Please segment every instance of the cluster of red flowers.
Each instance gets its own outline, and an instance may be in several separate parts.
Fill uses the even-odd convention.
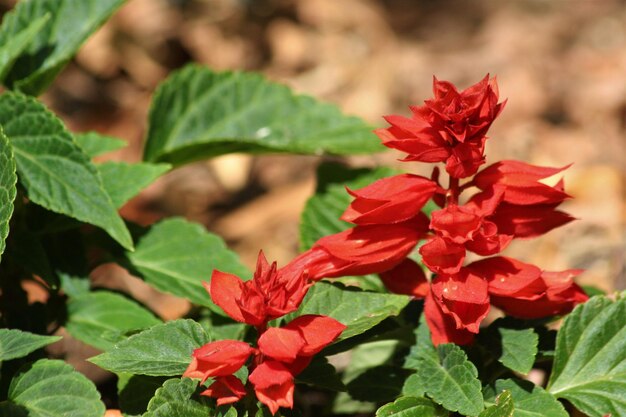
[[[488,128],[503,109],[505,103],[499,103],[496,81],[487,77],[460,93],[450,82],[434,80],[434,99],[425,101],[424,106],[412,107],[412,117],[390,116],[385,118],[392,126],[375,131],[386,146],[408,153],[404,161],[445,162],[445,169],[449,176],[448,186],[444,189],[439,180],[439,168],[434,168],[431,178],[407,174],[381,179],[359,190],[348,190],[354,199],[341,218],[356,225],[352,229],[319,239],[313,248],[297,257],[287,268],[306,269],[312,279],[378,273],[389,290],[425,299],[425,315],[435,344],[452,342],[459,344],[471,343],[492,304],[515,318],[536,318],[566,313],[588,297],[571,279],[581,271],[549,272],[507,257],[497,256],[464,265],[467,251],[483,256],[496,255],[505,249],[514,238],[532,238],[569,222],[574,218],[556,208],[567,198],[562,181],[550,186],[544,180],[568,168],[539,167],[516,161],[497,162],[478,172],[479,167],[485,163],[484,151]],[[427,241],[419,250],[423,264],[434,274],[430,282],[419,265],[407,257],[423,238]],[[428,219],[421,211],[431,198],[440,207]],[[461,193],[474,189],[474,194],[461,203]]]
[[[294,377],[307,367],[314,355],[337,338],[346,327],[333,318],[317,315],[305,315],[297,317],[282,327],[268,327],[268,322],[297,310],[311,283],[305,273],[296,274],[294,270],[277,270],[276,263],[269,265],[261,251],[253,279],[245,282],[234,275],[214,270],[210,284],[204,284],[214,302],[235,320],[256,327],[258,335],[256,348],[243,341],[223,340],[209,343],[195,350],[190,365],[182,376],[200,379],[202,384],[209,378],[213,378],[213,382],[201,395],[217,398],[217,405],[230,404],[238,401],[247,394],[245,384],[234,374],[247,363],[250,371],[248,380],[252,385],[257,398],[275,414],[279,407],[293,408]]]

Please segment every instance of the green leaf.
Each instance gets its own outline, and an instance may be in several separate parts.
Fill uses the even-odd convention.
[[[149,127],[143,159],[154,162],[164,161],[179,165],[192,161],[233,152],[289,152],[319,155],[323,153],[340,154],[369,153],[384,150],[379,141],[371,132],[372,128],[356,117],[345,116],[333,105],[318,102],[311,97],[294,95],[288,87],[268,81],[258,74],[233,72],[214,72],[209,69],[197,66],[189,66],[170,76],[156,91],[149,116]]]
[[[18,58],[8,73],[4,83],[10,87],[32,95],[38,95],[47,87],[88,37],[107,20],[110,16],[125,0],[24,0],[19,2],[13,11],[6,15],[0,27],[0,45],[11,42],[15,36],[27,36],[20,34],[25,30],[31,30],[32,24],[45,16],[50,15],[50,21],[38,29]]]
[[[341,380],[334,366],[330,364],[326,358],[322,357],[316,357],[296,378],[296,382],[303,383],[309,385],[334,391],[345,391],[346,387]]]
[[[0,125],[0,260],[6,246],[5,241],[9,232],[9,222],[13,213],[13,205],[16,195],[16,184],[17,180],[16,171],[16,164],[11,146]]]
[[[157,390],[155,395],[148,405],[148,410],[142,417],[206,417],[211,415],[211,408],[205,404],[195,400],[191,399],[198,385],[197,381],[187,378],[180,379],[171,379],[165,382],[162,387]]]
[[[310,289],[298,311],[289,315],[287,321],[291,318],[306,314],[319,314],[332,317],[347,326],[339,340],[343,340],[360,334],[371,328],[386,318],[392,316],[396,316],[410,301],[409,297],[402,295],[367,292],[353,287],[346,287],[339,284],[332,284],[324,282],[319,282]]]
[[[503,391],[496,399],[496,404],[484,410],[478,417],[514,417],[514,405],[511,393],[508,391]]]
[[[532,369],[538,349],[538,344],[539,338],[533,329],[524,329],[520,330],[503,328],[501,326],[498,330],[502,344],[502,354],[498,360],[505,366],[515,371],[526,374]]]
[[[578,306],[566,318],[558,333],[554,364],[547,388],[549,392],[558,397],[567,399],[577,408],[591,417],[600,417],[607,414],[618,416],[626,415],[626,341],[626,292],[614,302],[607,297],[597,296]]]
[[[34,20],[21,25],[8,40],[8,42],[1,43],[0,52],[0,82],[2,82],[18,57],[22,54],[29,44],[50,18],[50,14],[46,14]],[[11,12],[4,16],[4,23],[0,28],[0,34],[3,30],[5,25],[11,24]]]
[[[380,365],[366,370],[348,383],[347,386],[350,396],[354,399],[362,401],[368,401],[380,403],[390,401],[397,397],[401,392],[405,379],[408,377],[409,371],[392,365]]]
[[[236,255],[227,249],[221,238],[208,232],[200,225],[177,218],[165,220],[153,226],[148,233],[144,235],[138,244],[135,252],[127,254],[132,264],[148,284],[160,290],[188,299],[196,304],[215,308],[221,312],[212,302],[208,294],[202,285],[203,280],[209,282],[213,269],[235,274],[244,278],[250,275],[249,271],[240,263]]]
[[[97,165],[98,170],[102,179],[104,188],[109,195],[114,205],[118,208],[122,206],[129,200],[171,168],[169,164],[136,163],[131,164],[122,162],[107,162]]]
[[[136,416],[141,416],[147,409],[149,402],[155,394],[155,391],[162,386],[168,377],[156,377],[141,375],[124,374],[118,374],[118,383],[117,383],[119,403],[119,407],[125,417]]]
[[[376,411],[376,417],[444,417],[448,416],[448,412],[439,407],[430,400],[425,398],[409,397],[400,397],[394,402],[383,406]]]
[[[106,231],[125,248],[132,249],[132,240],[124,223],[103,188],[98,172],[87,156],[74,141],[72,136],[64,127],[61,121],[36,100],[17,93],[0,94],[0,122],[14,149],[19,179],[24,186],[31,201],[48,209],[100,227]]]
[[[510,392],[514,405],[514,410],[513,417],[568,417],[568,414],[558,400],[540,387],[529,382],[520,380],[507,379],[505,380],[498,380],[492,385],[485,388],[483,392],[486,405],[493,405],[496,401],[496,397],[505,391]]]
[[[62,338],[58,336],[44,336],[26,332],[16,329],[0,329],[0,361],[4,361],[17,358],[23,357],[36,350],[57,341]]]
[[[481,384],[477,377],[478,373],[474,365],[468,360],[466,355],[461,348],[453,344],[442,344],[437,347],[437,357],[427,354],[422,354],[419,358],[419,364],[416,373],[423,382],[423,386],[428,396],[448,410],[471,416],[477,416],[484,408],[483,399],[481,393]]]
[[[154,376],[172,376],[181,375],[190,363],[193,350],[209,342],[209,338],[201,326],[193,320],[182,319],[156,325],[116,344],[114,348],[104,353],[90,359],[90,361],[103,368],[116,373],[125,372],[136,374]]]
[[[119,294],[107,291],[96,291],[70,299],[67,305],[68,315],[68,320],[65,325],[68,332],[77,339],[102,350],[107,350],[113,347],[113,343],[105,338],[106,332],[123,332],[131,330],[142,329],[161,323],[151,312],[138,304]]]
[[[125,141],[114,137],[100,134],[96,132],[87,132],[83,133],[74,134],[74,139],[87,155],[91,158],[110,152],[123,148],[128,144]]]
[[[105,411],[104,405],[100,400],[100,396],[94,384],[71,366],[59,360],[42,359],[21,369],[21,371],[11,382],[9,389],[7,402],[0,403],[0,417],[14,417],[24,415],[30,417],[102,417]],[[19,407],[24,414],[15,413],[15,409]]]
[[[377,366],[390,362],[397,348],[398,342],[390,340],[361,344],[351,351],[351,355],[350,362],[344,371],[343,380],[346,383],[350,383],[368,370]],[[375,404],[370,401],[359,401],[351,397],[348,393],[340,392],[335,399],[333,406],[333,413],[338,414],[368,413],[375,411]]]

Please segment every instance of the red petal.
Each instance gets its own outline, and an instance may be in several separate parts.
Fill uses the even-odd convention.
[[[289,322],[284,328],[294,330],[299,332],[306,342],[299,353],[301,356],[311,356],[316,354],[339,337],[339,336],[347,327],[333,318],[319,315],[303,315]]]
[[[488,284],[482,277],[475,275],[468,268],[462,268],[458,274],[452,275],[439,275],[433,282],[431,286],[432,292],[442,310],[454,319],[455,325],[457,329],[464,329],[473,333],[478,333],[480,324],[489,312],[489,307]]]
[[[407,258],[395,267],[379,275],[386,288],[393,293],[410,295],[416,298],[424,298],[429,291],[430,285],[425,275],[423,269],[411,259]]]
[[[290,329],[286,327],[281,328],[271,327],[262,334],[258,340],[259,349],[263,354],[284,362],[289,362],[293,361],[301,350],[305,345],[305,341],[301,335],[297,330]]]
[[[541,270],[533,265],[524,263],[511,258],[501,256],[486,259],[472,263],[467,267],[487,280],[489,284],[489,293],[496,296],[534,297],[544,291],[546,287],[541,277]]]
[[[204,391],[199,394],[201,395],[216,398],[218,406],[235,403],[246,395],[245,385],[236,377],[232,375],[222,377],[219,377]]]
[[[474,338],[474,334],[464,329],[457,329],[453,318],[443,312],[441,308],[430,292],[425,299],[424,312],[429,329],[430,329],[432,341],[435,346],[445,343],[454,343],[460,345],[470,344]]]
[[[555,205],[537,205],[525,206],[502,203],[498,208],[493,215],[489,216],[489,220],[496,224],[500,233],[511,235],[522,238],[528,238],[542,235],[557,227],[564,225],[574,220],[574,218],[568,214],[561,211],[555,210]]]
[[[403,260],[415,246],[421,237],[422,233],[415,224],[401,223],[403,224],[358,226],[340,233],[321,238],[317,243],[332,256],[348,262],[345,266],[334,274],[327,275],[327,277],[356,274],[379,273],[391,268]]]
[[[471,239],[473,235],[481,227],[481,217],[475,214],[469,209],[462,206],[450,205],[440,210],[432,211],[430,225],[431,229],[437,231],[439,235],[450,240],[455,243],[461,244]]]
[[[280,407],[293,408],[293,397],[294,387],[293,376],[285,366],[278,362],[274,361],[265,361],[256,367],[249,377],[249,381],[254,385],[255,392],[258,399],[269,408],[272,414],[276,413]]]
[[[212,275],[210,284],[203,283],[203,286],[208,290],[213,302],[223,309],[230,317],[239,322],[246,322],[240,309],[237,303],[241,298],[242,294],[242,280],[235,275],[214,270]]]
[[[405,221],[416,216],[425,204],[433,196],[438,186],[429,179],[414,175],[404,174],[378,180],[364,188],[354,191],[347,190],[356,198],[344,213],[341,218],[346,221],[361,225],[370,224],[378,224],[397,223]]]
[[[452,274],[458,272],[465,258],[465,250],[464,246],[449,242],[440,237],[434,237],[421,247],[419,251],[422,256],[423,263],[433,272],[438,273]]]
[[[183,375],[186,377],[196,378],[200,377],[204,381],[209,377],[224,376],[232,374],[242,367],[254,350],[250,345],[244,342],[232,340],[222,340],[209,343],[195,350],[192,355],[192,362]]]

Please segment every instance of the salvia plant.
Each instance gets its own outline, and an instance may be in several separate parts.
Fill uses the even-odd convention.
[[[410,109],[410,116],[385,116],[388,126],[374,131],[361,120],[251,73],[217,72],[191,64],[173,74],[155,90],[149,116],[142,163],[93,162],[94,157],[124,146],[123,141],[93,132],[73,133],[38,98],[85,40],[122,4],[124,0],[21,0],[0,25],[0,79],[6,88],[0,96],[0,355],[0,417],[102,417],[106,409],[96,386],[62,359],[50,359],[44,347],[59,340],[57,329],[103,352],[89,360],[117,377],[117,397],[112,400],[124,416],[162,417],[375,415],[381,417],[479,416],[484,417],[565,417],[577,412],[593,417],[626,416],[626,297],[582,289],[573,281],[582,270],[551,271],[499,254],[515,239],[531,239],[574,220],[558,206],[568,198],[561,173],[568,167],[544,167],[511,160],[486,162],[485,149],[489,127],[504,109],[495,79],[488,76],[461,92],[451,83],[433,79],[433,97]],[[385,168],[353,169],[334,162],[319,165],[317,190],[301,216],[301,254],[282,267],[268,261],[260,250],[255,272],[249,271],[217,236],[182,218],[169,218],[145,228],[123,220],[117,210],[162,174],[191,162],[233,152],[338,155],[381,152],[381,145],[403,152],[405,162],[434,164],[430,178]],[[90,285],[89,273],[100,264],[115,262],[156,289],[188,299],[194,306],[184,318],[164,322],[130,296]],[[45,301],[29,302],[24,286],[28,280],[46,291]],[[495,320],[485,320],[493,306],[503,313]]]

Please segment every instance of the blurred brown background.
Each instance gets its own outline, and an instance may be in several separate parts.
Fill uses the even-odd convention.
[[[488,162],[504,159],[521,159],[532,163],[559,166],[575,162],[566,174],[567,189],[575,198],[564,207],[580,220],[531,242],[516,242],[506,253],[548,269],[587,268],[579,281],[609,290],[626,288],[624,183],[626,176],[626,1],[614,0],[522,0],[518,1],[400,0],[131,0],[90,39],[42,99],[75,131],[95,130],[127,139],[131,146],[106,158],[138,161],[152,91],[171,71],[193,61],[218,69],[257,70],[300,91],[337,104],[344,110],[380,125],[384,114],[408,114],[408,106],[430,97],[433,74],[464,88],[488,74],[497,75],[502,98],[509,98],[506,109],[490,131]],[[220,233],[250,266],[260,248],[283,264],[297,253],[298,219],[304,204],[313,189],[317,157],[229,155],[175,170],[122,209],[127,218],[146,224],[163,216],[182,215]],[[398,154],[348,158],[353,165],[396,164]],[[0,0],[0,11],[7,11],[16,1]],[[161,305],[161,315],[176,316],[182,309],[171,311]],[[110,280],[121,271],[106,271],[99,279]],[[402,168],[425,172],[423,167],[408,163]]]

